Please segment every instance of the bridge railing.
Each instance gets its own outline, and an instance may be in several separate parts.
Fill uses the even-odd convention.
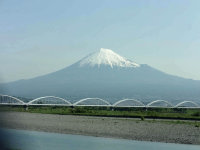
[[[34,105],[43,106],[70,106],[74,107],[79,106],[91,106],[96,107],[94,106],[103,107],[132,107],[157,108],[200,108],[200,106],[198,103],[191,101],[183,101],[175,105],[171,104],[169,101],[163,100],[155,100],[145,105],[145,104],[138,100],[134,99],[123,99],[111,104],[107,101],[103,99],[99,98],[87,98],[79,100],[74,103],[71,103],[70,101],[63,98],[58,97],[54,96],[46,96],[37,98],[30,101],[26,103],[27,102],[24,102],[18,98],[12,96],[6,95],[0,95],[0,105],[24,105],[28,106],[31,105],[36,106]]]

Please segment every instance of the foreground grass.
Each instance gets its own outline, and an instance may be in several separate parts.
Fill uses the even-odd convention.
[[[171,108],[147,108],[149,109],[141,108],[121,108],[101,107],[77,107],[71,108],[73,107],[53,106],[29,106],[28,110],[27,110],[22,106],[0,106],[0,111],[11,111],[24,112],[37,113],[50,114],[71,115],[80,115],[97,116],[126,117],[141,118],[141,120],[144,120],[144,118],[161,119],[173,119],[196,120],[200,120],[200,109],[195,109]]]
[[[184,124],[196,127],[198,127],[199,129],[200,125],[200,121],[192,120],[178,120],[174,119],[170,120],[162,119],[136,119],[132,120],[134,119],[128,119],[127,117],[126,121],[133,121],[137,123],[147,122],[150,123],[156,123],[171,124],[175,124],[173,125],[180,124]],[[118,120],[122,120],[123,119],[124,121],[124,118],[118,118]]]

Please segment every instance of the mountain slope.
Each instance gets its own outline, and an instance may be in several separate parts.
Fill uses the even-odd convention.
[[[56,72],[42,76],[27,80],[22,80],[3,85],[5,87],[10,90],[4,91],[3,90],[3,94],[7,94],[28,97],[36,97],[48,95],[51,95],[63,97],[99,97],[106,98],[104,97],[116,98],[120,98],[124,97],[129,98],[134,98],[146,100],[157,99],[177,100],[179,99],[184,100],[188,99],[197,101],[200,96],[200,81],[196,81],[182,78],[170,75],[162,72],[151,67],[147,65],[142,64],[140,65],[123,57],[122,57],[110,50],[106,49],[101,49],[99,52],[91,54],[74,64]]]

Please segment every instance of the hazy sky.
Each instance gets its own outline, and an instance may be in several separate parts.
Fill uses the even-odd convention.
[[[55,71],[65,67],[77,61],[89,53],[99,50],[101,47],[111,49],[117,53],[140,64],[147,64],[168,73],[188,78],[196,79],[200,80],[200,0],[194,0],[123,0],[51,0],[0,0],[0,82],[5,82],[34,77]]]

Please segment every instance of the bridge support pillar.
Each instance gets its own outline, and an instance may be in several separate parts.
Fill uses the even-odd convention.
[[[145,107],[145,111],[148,111],[148,109],[149,108]]]
[[[114,107],[111,107],[111,111],[115,111]]]
[[[28,111],[28,105],[24,105],[24,110]]]

